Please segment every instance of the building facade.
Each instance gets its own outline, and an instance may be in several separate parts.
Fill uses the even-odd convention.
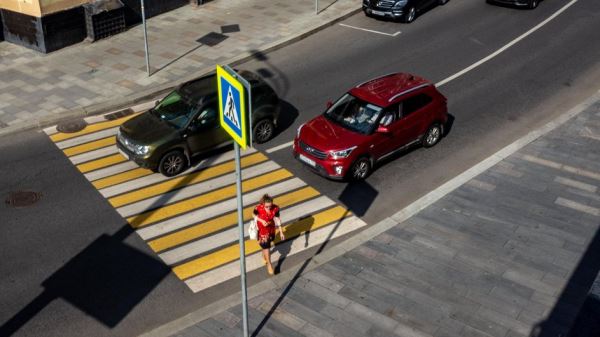
[[[111,28],[110,24],[114,25],[113,32],[118,32],[124,27],[132,26],[141,22],[140,0],[0,0],[0,39],[27,47],[44,53],[48,53],[82,41],[89,36],[100,36],[93,30],[100,26]],[[151,17],[187,4],[191,0],[145,0],[146,17]],[[106,25],[93,25],[97,20],[110,20]]]

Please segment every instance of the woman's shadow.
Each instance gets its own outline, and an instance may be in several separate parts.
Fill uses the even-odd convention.
[[[276,274],[279,274],[284,262],[291,251],[292,245],[295,240],[292,240],[297,237],[296,233],[299,233],[300,235],[304,235],[304,248],[307,248],[309,245],[309,241],[310,233],[315,221],[312,215],[307,216],[303,217],[296,220],[291,223],[286,230],[290,232],[290,236],[286,235],[286,240],[282,242],[277,242],[272,252],[277,252],[280,256],[274,268]]]

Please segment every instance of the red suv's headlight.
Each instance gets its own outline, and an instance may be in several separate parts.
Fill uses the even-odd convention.
[[[332,158],[335,159],[347,158],[351,153],[357,146],[355,146],[347,149],[334,151],[330,151],[329,153]]]

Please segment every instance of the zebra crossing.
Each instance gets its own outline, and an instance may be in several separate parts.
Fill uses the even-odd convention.
[[[100,116],[86,118],[87,125],[83,130],[72,133],[60,133],[55,126],[43,130],[71,162],[128,223],[158,256],[193,292],[198,292],[239,276],[239,255],[234,153],[230,151],[204,158],[179,176],[169,178],[140,167],[120,155],[115,144],[118,127],[125,121],[143,112],[148,106],[141,105],[131,115],[113,120]],[[280,207],[286,234],[286,242],[277,241],[273,251],[273,261],[293,255],[367,225],[349,211],[315,189],[255,149],[249,149],[241,154],[244,201],[243,220],[247,222],[252,218],[252,210],[264,193],[269,193]],[[246,268],[249,272],[264,267],[257,242],[248,238],[247,223],[245,227]]]

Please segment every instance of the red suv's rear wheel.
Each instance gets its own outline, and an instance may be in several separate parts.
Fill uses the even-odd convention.
[[[442,136],[442,129],[441,125],[436,123],[436,124],[431,125],[428,130],[423,137],[422,141],[422,145],[427,148],[431,147],[437,144],[441,138]]]

